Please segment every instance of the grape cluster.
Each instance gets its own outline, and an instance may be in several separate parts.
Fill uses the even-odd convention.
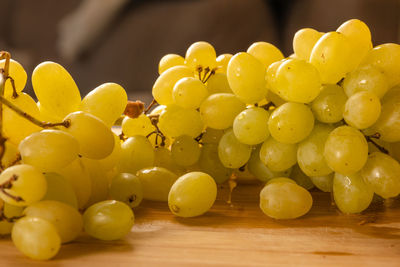
[[[391,43],[373,47],[369,29],[362,21],[354,19],[344,23],[334,32],[322,33],[310,28],[298,30],[293,39],[294,54],[285,58],[278,48],[266,42],[253,43],[246,52],[218,55],[208,42],[196,42],[189,47],[184,58],[175,54],[164,55],[159,64],[159,76],[152,89],[154,100],[146,109],[141,101],[129,102],[124,88],[114,83],[105,83],[94,89],[82,99],[75,81],[61,65],[53,62],[42,62],[32,73],[32,83],[38,102],[23,91],[28,77],[22,66],[4,53],[0,65],[0,146],[1,173],[0,178],[0,234],[9,234],[17,248],[32,259],[49,259],[56,255],[62,244],[73,241],[84,231],[97,239],[114,240],[124,237],[134,224],[134,210],[143,199],[167,202],[172,213],[181,217],[192,217],[204,214],[212,207],[217,195],[217,186],[247,172],[265,184],[260,193],[260,208],[268,216],[277,219],[293,219],[304,215],[311,209],[313,200],[309,190],[315,187],[322,191],[331,193],[338,208],[344,213],[359,213],[366,209],[375,198],[387,199],[399,196],[400,190],[400,45]]]

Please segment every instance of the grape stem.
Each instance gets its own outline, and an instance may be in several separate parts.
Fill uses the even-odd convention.
[[[18,153],[16,157],[8,166],[2,166],[4,165],[0,164],[0,172],[9,167],[15,165],[22,159],[20,154]]]
[[[378,133],[376,133],[372,135],[367,136],[367,134],[365,137],[367,141],[368,142],[372,143],[376,148],[379,148],[377,149],[383,153],[388,154],[389,154],[389,151],[385,148],[376,143],[373,139],[379,139],[381,136],[381,134],[377,132]]]
[[[18,202],[20,201],[24,201],[22,197],[18,196],[15,196],[4,190],[9,189],[11,189],[14,182],[18,180],[18,176],[14,174],[7,180],[4,183],[0,184],[0,191],[5,195],[9,197]]]
[[[260,107],[263,108],[268,111],[270,108],[271,107],[276,107],[276,105],[271,101],[268,102],[268,103]]]
[[[144,114],[147,114],[154,105],[158,104],[156,100],[154,98],[152,101],[146,109],[145,108]]]
[[[209,76],[208,74],[207,78],[205,73],[205,79],[201,82],[206,83],[208,81],[211,76],[215,74],[216,70],[217,69],[212,69],[210,73],[209,71]]]
[[[150,133],[146,136],[146,138],[150,137],[152,134],[156,134],[155,142],[156,148],[158,145],[158,137],[162,138],[161,139],[161,141],[160,146],[164,147],[165,146],[165,142],[166,138],[163,134],[159,129],[157,123],[158,125],[159,114],[158,116],[154,116],[154,117],[150,115],[151,122],[156,129],[156,130]]]
[[[2,135],[3,129],[3,106],[1,102],[0,104],[0,151],[0,164],[2,161],[2,159],[5,153],[5,143],[7,139]],[[0,95],[2,98],[4,94],[5,82],[5,74],[8,73],[9,63],[6,58],[5,67],[1,72],[0,70]]]

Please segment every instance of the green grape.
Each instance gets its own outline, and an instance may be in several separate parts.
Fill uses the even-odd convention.
[[[224,130],[219,130],[211,128],[207,128],[203,134],[201,140],[202,143],[205,144],[218,144],[219,142],[219,141],[224,134]]]
[[[305,139],[311,132],[313,128],[314,124],[314,117],[309,107],[303,104],[298,103],[288,102],[275,109],[272,113],[269,119],[268,124],[269,131],[272,137],[278,141],[282,143],[286,143],[291,144],[297,143]]]
[[[362,133],[353,127],[347,126],[340,126],[332,131],[325,142],[324,153],[325,160],[329,167],[335,171],[346,175],[355,173],[361,169],[367,161],[368,153],[368,145],[366,140]]]
[[[234,55],[230,54],[226,53],[228,54],[223,54],[219,55],[216,59],[216,64],[217,70],[215,70],[219,73],[225,73],[225,75],[227,71],[227,67],[230,60],[233,56]]]
[[[18,93],[22,92],[26,84],[27,78],[27,74],[25,70],[22,65],[18,62],[12,59],[10,59],[9,64],[9,77],[11,77],[14,81],[15,88],[17,92]],[[13,94],[13,89],[10,78],[5,82],[4,89],[4,94],[5,96],[9,96]],[[0,68],[4,68],[4,67],[6,60],[4,59],[0,61]]]
[[[390,155],[399,162],[400,162],[400,142],[395,142],[397,143],[391,143],[390,146]]]
[[[247,53],[253,56],[257,59],[263,64],[265,68],[268,68],[274,62],[282,60],[284,57],[282,53],[278,48],[271,44],[266,42],[255,42],[248,48]]]
[[[186,77],[181,79],[177,82],[173,88],[172,94],[173,102],[177,105],[183,108],[192,108],[194,109],[199,108],[202,102],[208,95],[207,87],[198,79],[191,77]]]
[[[190,172],[178,178],[171,188],[168,197],[168,204],[172,213],[180,217],[192,217],[199,216],[207,212],[215,202],[217,194],[217,187],[213,178],[208,174],[201,172]]]
[[[113,200],[104,200],[106,201],[99,202],[91,206],[84,212],[83,216],[84,228],[85,232],[91,236],[101,240],[107,240],[107,241],[120,239],[127,235],[130,231],[134,223],[134,215],[130,207],[124,203],[119,201]]]
[[[351,47],[349,41],[345,35],[341,33],[335,32],[328,32],[323,35],[317,42],[313,48],[310,57],[310,63],[314,65],[320,73],[321,81],[324,84],[335,84],[341,80],[345,76],[347,72],[351,70],[349,66],[354,66],[354,63],[349,61],[349,59],[352,59],[351,54]]]
[[[206,173],[213,177],[217,184],[221,184],[227,181],[230,177],[232,173],[232,169],[226,168],[221,162],[219,158],[218,151],[218,144],[214,143],[206,144],[202,146],[200,158],[198,162],[201,170]]]
[[[222,130],[231,127],[235,118],[241,111],[245,109],[245,104],[238,99],[235,95],[226,93],[219,93],[211,95],[201,104],[200,109],[200,114],[204,122],[208,127]]]
[[[159,61],[158,71],[160,75],[164,72],[172,67],[178,66],[185,65],[185,60],[182,56],[175,54],[167,54],[161,58],[160,63]]]
[[[263,182],[266,182],[276,177],[285,176],[289,176],[291,172],[290,168],[287,170],[280,172],[271,171],[261,160],[260,157],[260,148],[256,148],[258,149],[254,149],[249,160],[247,164],[247,168],[249,172],[253,175],[259,180]]]
[[[164,147],[156,147],[154,151],[154,166],[157,167],[162,167],[171,171],[176,174],[183,174],[185,171],[184,167],[180,166],[174,161],[172,157],[171,152],[168,148]]]
[[[25,118],[16,113],[8,107],[3,105],[3,125],[4,135],[9,141],[15,145],[17,145],[26,137],[33,133],[41,130],[42,129]],[[28,95],[22,92],[17,98],[13,98],[10,96],[6,97],[10,102],[21,109],[28,114],[36,118],[40,116],[39,110],[34,100]]]
[[[193,71],[189,68],[185,66],[176,66],[170,68],[162,73],[158,78],[154,84],[152,90],[152,94],[154,98],[159,104],[164,105],[168,105],[173,103],[172,93],[174,85],[176,84],[176,82],[185,77],[193,77],[194,75]]]
[[[286,144],[275,140],[274,138],[270,137],[261,146],[259,155],[261,162],[265,164],[271,171],[278,172],[283,172],[291,167],[296,164],[297,160],[296,154],[297,148],[297,144]]]
[[[154,125],[152,124],[151,120],[147,115],[143,114],[142,114],[136,118],[131,118],[127,116],[123,119],[122,124],[122,131],[126,136],[131,137],[137,135],[146,136],[148,135],[156,129]]]
[[[24,207],[22,207],[14,206],[4,202],[1,198],[0,200],[0,209],[2,213],[2,217],[4,217],[0,219],[0,237],[7,235],[9,235],[12,231],[12,230],[14,223],[12,222],[7,221],[6,218],[10,219],[12,218],[16,218],[22,216],[22,214]]]
[[[343,90],[339,85],[333,84],[322,85],[322,89],[320,93],[314,100],[311,104],[311,108],[316,119],[321,122],[326,123],[334,123],[338,122],[343,119],[343,115],[345,103],[346,103],[347,99],[346,95]]]
[[[159,118],[158,126],[161,132],[168,137],[173,138],[183,135],[187,135],[194,138],[198,136],[202,131],[204,127],[200,114],[197,110],[193,109],[185,109],[175,105],[169,105],[161,114]]]
[[[293,50],[297,58],[308,61],[310,57],[311,53],[312,50],[317,41],[322,37],[323,33],[315,30],[311,28],[305,28],[298,30],[295,34],[293,40]]]
[[[314,185],[319,189],[324,192],[332,192],[333,190],[333,185],[334,173],[329,174],[324,176],[316,176],[310,177],[311,180]]]
[[[160,167],[154,167],[152,168],[148,168],[140,170],[137,174],[142,186],[143,192],[143,198],[148,200],[159,201],[168,201],[168,194],[171,188],[171,187],[178,178],[176,174],[172,172],[167,169]]]
[[[35,217],[24,217],[16,222],[12,230],[12,240],[14,244],[22,253],[30,258],[37,260],[47,260],[55,256],[58,252],[60,248],[61,244],[61,240],[56,228],[52,223],[44,219]]]
[[[250,157],[251,153],[251,146],[242,143],[234,136],[233,130],[228,130],[222,137],[218,145],[218,152],[219,158],[221,162],[225,167],[230,168],[239,168],[246,164]]]
[[[51,223],[55,226],[60,237],[62,243],[67,243],[76,239],[81,232],[83,228],[83,223],[81,214],[77,210],[70,206],[66,204],[57,201],[49,200],[43,200],[35,203],[27,207],[24,211],[24,215],[28,217],[35,217],[40,218],[46,220]]]
[[[267,95],[267,90],[265,78],[266,72],[266,67],[259,61],[253,56],[247,53],[242,52],[233,56],[229,62],[227,70],[227,77],[230,87],[236,96],[244,103],[253,104],[263,99]]]
[[[287,102],[288,101],[286,101],[279,96],[273,92],[272,91],[268,91],[267,98],[270,101],[277,107],[281,106],[282,105]]]
[[[78,208],[80,209],[84,208],[90,197],[91,193],[91,188],[92,188],[90,175],[88,171],[85,167],[81,159],[77,159],[67,166],[57,171],[57,173],[63,176],[69,183],[72,187],[75,193],[78,203]]]
[[[265,109],[257,107],[252,107],[242,111],[242,112],[237,115],[233,123],[233,131],[237,139],[242,143],[250,145],[255,145],[264,142],[268,138],[269,134],[268,125],[269,113]]]
[[[150,113],[150,115],[160,115],[166,108],[166,106],[164,105],[159,105],[155,107]]]
[[[122,145],[121,158],[119,164],[119,172],[126,172],[134,174],[139,170],[147,167],[151,167],[154,162],[154,152],[153,147],[150,142],[147,138],[143,136],[138,135],[128,138]]]
[[[381,104],[379,98],[373,93],[366,91],[362,91],[356,93],[349,97],[345,105],[343,116],[345,120],[349,125],[359,129],[364,129],[369,127],[373,125],[378,119],[380,115],[381,111]]]
[[[176,138],[171,147],[171,155],[173,159],[178,165],[183,166],[189,166],[195,164],[198,160],[200,156],[201,150],[198,143],[192,138],[186,135],[184,135]]]
[[[350,45],[351,49],[350,57],[347,61],[351,64],[349,67],[350,70],[353,70],[359,65],[366,55],[373,47],[371,39],[371,34],[369,29],[367,25],[363,22],[357,19],[352,19],[343,23],[337,30],[337,32],[341,33],[346,36]]]
[[[102,163],[97,160],[94,160],[82,157],[81,160],[85,169],[86,169],[89,175],[91,182],[91,192],[90,197],[88,201],[85,205],[85,208],[93,204],[104,200],[108,198],[109,190],[109,181],[105,171],[102,167]]]
[[[332,172],[331,168],[327,164],[324,157],[324,149],[325,143],[330,133],[335,127],[329,125],[323,124],[316,124],[313,130],[309,136],[304,140],[298,144],[297,154],[297,158],[298,164],[302,171],[308,176],[322,176],[327,175]]]
[[[343,175],[339,173],[335,173],[333,181],[333,194],[335,202],[338,208],[344,213],[359,213],[366,209],[370,204],[372,200],[374,194],[370,187],[365,183],[359,173],[355,173],[351,175]]]
[[[196,42],[194,43],[187,49],[185,57],[186,65],[190,67],[191,69],[196,70],[200,67],[213,69],[216,65],[216,53],[214,47],[210,44],[206,42],[202,41],[200,42]]]
[[[361,65],[371,65],[381,70],[386,76],[389,88],[394,86],[400,83],[400,45],[393,43],[385,43],[387,44],[378,45],[368,52]]]
[[[296,164],[292,169],[291,171],[290,178],[292,178],[296,183],[297,184],[308,190],[312,189],[314,186],[314,185],[311,180],[310,177],[305,174],[300,167]]]
[[[229,85],[226,74],[224,73],[216,73],[210,77],[207,82],[207,88],[208,92],[210,95],[218,93],[228,93],[233,94],[233,93]]]
[[[321,88],[321,83],[318,71],[313,65],[309,63],[304,60],[294,59],[288,59],[280,65],[276,72],[275,77],[274,85],[276,88],[276,93],[282,98],[288,101],[303,103],[308,103],[315,99],[320,92]]]
[[[285,177],[281,177],[277,176],[279,177],[275,177],[267,181],[268,182],[264,185],[269,185],[269,184],[282,182],[287,183],[298,184],[293,179]]]
[[[78,209],[78,201],[74,189],[69,181],[61,175],[56,173],[50,173],[52,172],[44,174],[47,184],[47,190],[45,195],[42,200],[53,200],[58,201],[71,206],[76,209]]]
[[[80,92],[75,82],[67,70],[57,63],[47,61],[38,65],[34,70],[32,74],[32,85],[35,93],[42,106],[51,113],[55,115],[55,116],[64,117],[70,113],[78,110],[81,100]]]
[[[0,191],[0,197],[7,203],[17,206],[26,206],[38,201],[43,198],[46,192],[47,188],[46,180],[42,173],[34,167],[24,164],[12,166],[4,170],[0,175],[0,184],[4,186],[4,183],[10,182],[12,186],[4,188]],[[10,196],[19,197],[18,200]]]
[[[111,198],[119,201],[123,202],[132,208],[139,206],[143,198],[143,191],[141,183],[139,178],[133,174],[127,173],[119,173],[118,175],[114,176],[111,182],[109,193]]]
[[[114,123],[121,115],[124,111],[128,100],[126,92],[124,88],[118,84],[114,83],[104,83],[94,89],[83,98],[80,106],[80,110],[91,114],[102,120],[107,126],[111,127]]]
[[[372,152],[368,157],[368,159],[361,171],[361,175],[368,186],[377,194],[385,199],[395,197],[400,194],[400,163],[390,156],[380,152]]]
[[[276,77],[277,71],[279,68],[286,60],[282,60],[273,63],[268,67],[265,78],[266,80],[266,85],[269,90],[268,89],[267,95],[272,91],[276,95],[279,89],[276,84]]]
[[[121,141],[119,136],[114,133],[113,132],[114,140],[114,147],[112,153],[105,158],[100,160],[99,161],[104,171],[108,171],[116,167],[120,159],[122,151],[121,145]]]
[[[260,192],[260,208],[266,215],[275,219],[292,219],[300,217],[304,215],[311,209],[313,201],[311,194],[307,190],[300,186],[294,183],[283,181],[277,181],[266,185]]]
[[[377,68],[371,65],[366,65],[366,66],[358,68],[352,72],[348,73],[343,81],[343,84],[342,84],[344,91],[348,97],[360,91],[367,91],[373,93],[381,99],[389,89],[387,79],[383,72]]]
[[[110,155],[113,150],[114,146],[114,137],[112,131],[99,119],[91,114],[80,111],[69,114],[64,120],[70,121],[70,126],[67,128],[63,128],[61,129],[74,136],[78,140],[80,148],[80,154],[83,156],[94,159],[102,159]]]
[[[42,130],[41,132],[33,133],[22,141],[19,145],[19,149],[23,163],[31,165],[44,172],[48,172],[55,171],[68,165],[78,157],[79,147],[79,143],[71,134],[58,130]]]
[[[18,152],[19,154],[17,146],[7,140],[4,145],[4,153],[1,159],[1,166],[6,167],[8,167],[17,161],[19,157]]]

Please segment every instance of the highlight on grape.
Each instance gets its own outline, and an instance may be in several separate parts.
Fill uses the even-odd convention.
[[[10,235],[17,249],[32,259],[47,260],[55,256],[65,243],[73,241],[84,232],[99,240],[114,240],[122,238],[130,232],[135,220],[134,211],[144,200],[163,201],[175,216],[192,217],[204,215],[213,205],[217,196],[217,185],[234,180],[238,173],[245,171],[264,184],[260,194],[260,210],[273,219],[295,219],[308,213],[314,202],[309,190],[313,188],[332,194],[337,208],[345,214],[363,212],[374,199],[386,199],[399,196],[400,190],[400,45],[392,43],[373,46],[369,27],[360,20],[352,19],[344,23],[335,31],[325,33],[309,28],[298,30],[293,39],[293,54],[285,58],[278,48],[267,42],[254,42],[246,52],[218,55],[212,45],[206,42],[196,42],[189,47],[184,57],[174,54],[165,55],[158,64],[159,76],[152,87],[153,102],[146,107],[141,101],[129,101],[125,89],[116,83],[103,83],[82,98],[74,80],[65,68],[54,62],[42,62],[34,70],[30,79],[38,102],[23,91],[28,77],[25,69],[6,52],[0,52],[0,235]]]

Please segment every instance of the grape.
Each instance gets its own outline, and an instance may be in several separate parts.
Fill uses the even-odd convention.
[[[252,145],[258,144],[264,142],[268,138],[269,134],[268,125],[269,113],[265,109],[257,107],[253,107],[242,111],[242,112],[237,115],[233,123],[233,129],[235,136],[240,142],[245,144]]]
[[[139,206],[143,198],[143,191],[141,183],[139,178],[133,174],[127,173],[120,173],[113,177],[110,187],[110,198],[123,202],[128,205],[132,208]]]
[[[368,144],[363,134],[353,127],[347,126],[342,126],[333,130],[329,135],[325,143],[324,154],[325,159],[329,167],[335,171],[346,175],[355,173],[362,168],[367,160],[368,154]]]
[[[253,56],[257,59],[267,68],[274,62],[282,60],[284,57],[282,53],[278,48],[271,44],[266,42],[255,42],[248,48],[247,53]]]
[[[203,42],[198,42],[194,43],[187,49],[185,57],[186,65],[190,67],[192,69],[197,71],[198,67],[207,68],[213,69],[216,65],[216,53],[214,48],[211,44],[201,41]]]
[[[122,153],[121,142],[120,137],[113,133],[114,139],[114,147],[112,153],[105,158],[100,160],[99,161],[104,171],[108,171],[116,167],[120,159]]]
[[[160,63],[159,61],[158,71],[160,75],[164,72],[172,67],[184,65],[185,63],[184,64],[185,59],[181,56],[176,54],[167,54],[161,58]]]
[[[382,71],[375,67],[371,65],[366,65],[366,66],[358,68],[352,72],[348,73],[343,81],[343,87],[344,91],[348,97],[360,91],[367,91],[373,93],[380,98],[382,98],[388,90],[389,88],[386,77]]]
[[[58,130],[43,130],[40,132],[34,133],[23,140],[19,146],[19,150],[24,163],[31,165],[44,172],[48,172],[55,171],[68,165],[78,157],[79,147],[79,143],[71,134]]]
[[[110,155],[113,150],[114,146],[114,138],[113,134],[109,128],[99,119],[91,114],[80,111],[69,114],[64,120],[70,121],[70,126],[67,128],[63,128],[61,129],[74,136],[78,140],[80,148],[80,154],[83,156],[94,159],[102,159]]]
[[[364,129],[369,127],[375,123],[378,119],[380,115],[381,110],[381,106],[379,98],[374,94],[370,92],[366,91],[361,91],[363,92],[358,92],[349,97],[345,105],[345,109],[343,115],[344,118],[347,123],[352,126],[359,129]]]
[[[400,83],[400,45],[392,43],[385,43],[387,44],[378,45],[368,52],[361,65],[372,65],[376,67],[382,71],[386,76],[389,88],[394,86]]]
[[[11,233],[14,223],[7,220],[5,219],[10,219],[14,217],[20,217],[22,214],[24,208],[22,207],[14,206],[4,202],[1,198],[0,200],[0,209],[2,214],[2,218],[0,220],[0,237],[2,237]]]
[[[233,94],[233,93],[229,85],[226,74],[224,73],[216,73],[209,78],[207,82],[207,88],[208,92],[210,95],[218,93],[228,93]]]
[[[14,81],[15,88],[17,92],[17,93],[22,92],[26,84],[27,79],[27,75],[25,70],[22,65],[18,62],[12,59],[10,59],[9,64],[9,77],[11,77]],[[9,96],[13,94],[13,88],[11,82],[12,81],[8,79],[5,83],[4,88],[4,94],[5,96]],[[6,60],[4,59],[0,61],[0,68],[4,69],[4,67]]]
[[[286,101],[276,94],[271,91],[268,91],[267,98],[270,101],[277,107],[278,107],[284,104],[285,102],[286,104]]]
[[[198,160],[200,156],[201,151],[198,143],[192,138],[186,135],[184,135],[176,138],[171,147],[171,153],[172,157],[175,162],[176,163],[181,166],[189,166],[195,164]]]
[[[305,28],[298,30],[295,34],[293,40],[293,50],[297,58],[308,61],[310,57],[311,53],[312,50],[317,41],[322,37],[323,33],[317,31],[311,28]]]
[[[223,130],[219,130],[211,128],[207,128],[203,134],[201,140],[202,143],[205,144],[218,144],[220,139],[224,135],[225,131]]]
[[[372,200],[374,193],[369,187],[363,180],[359,173],[355,173],[351,175],[343,175],[339,173],[335,173],[333,181],[333,194],[335,202],[339,209],[344,213],[360,213],[368,207]]]
[[[35,217],[24,217],[16,222],[12,230],[12,239],[15,246],[24,254],[30,258],[37,260],[46,260],[51,258],[55,256],[58,252],[61,245],[61,240],[56,228],[53,224],[44,219]]]
[[[150,115],[160,115],[166,108],[166,106],[164,105],[159,105],[155,107],[150,113]]]
[[[276,95],[279,89],[276,84],[276,77],[277,71],[279,68],[286,60],[282,60],[273,63],[268,67],[265,78],[266,80],[266,85],[269,90],[268,90],[267,94],[271,92],[272,91]]]
[[[11,187],[7,188],[8,187],[3,188],[0,192],[0,197],[7,203],[17,206],[24,206],[29,205],[33,203],[42,199],[46,192],[47,188],[46,180],[42,173],[34,167],[25,164],[21,164],[10,167],[4,170],[0,175],[0,184],[4,186],[4,184],[11,180]],[[23,198],[18,200],[17,200],[9,196],[10,195],[16,197]]]
[[[3,125],[4,135],[9,141],[15,145],[19,144],[21,140],[33,133],[41,130],[42,129],[28,120],[26,118],[22,117],[6,106],[3,106]],[[36,118],[40,116],[39,110],[34,100],[28,95],[24,93],[22,93],[15,99],[10,96],[6,97],[10,102],[21,109],[28,114]]]
[[[159,201],[168,201],[168,194],[171,188],[171,187],[178,178],[178,176],[172,172],[164,168],[160,167],[154,167],[140,170],[137,174],[137,176],[140,180],[142,186],[143,192],[143,198],[148,200]]]
[[[111,127],[114,123],[121,115],[124,111],[128,101],[126,92],[124,88],[118,84],[114,83],[104,83],[94,89],[82,99],[80,110],[91,114],[102,120],[107,126]]]
[[[82,157],[81,160],[85,169],[86,169],[89,175],[91,182],[91,192],[90,197],[88,201],[85,206],[86,207],[103,200],[107,199],[109,191],[109,181],[105,171],[102,167],[101,162],[94,160]]]
[[[333,190],[333,183],[334,173],[329,174],[324,176],[318,176],[310,177],[311,180],[314,185],[319,189],[324,192],[332,192]]]
[[[352,19],[343,23],[337,30],[337,32],[341,33],[346,36],[350,45],[351,49],[350,57],[348,61],[351,65],[349,66],[350,70],[354,69],[359,65],[366,55],[372,48],[371,34],[369,29],[367,25],[363,22],[357,19]]]
[[[124,203],[119,201],[113,200],[104,200],[106,201],[99,202],[91,206],[84,212],[83,217],[84,226],[85,232],[91,236],[101,240],[116,240],[120,239],[129,233],[134,223],[134,215],[130,207]]]
[[[232,57],[232,58],[229,62],[227,70],[227,76],[230,87],[236,96],[242,101],[249,104],[253,104],[261,100],[266,96],[267,92],[266,81],[265,82],[266,68],[263,64],[250,54],[241,52]]]
[[[1,166],[6,167],[7,167],[13,164],[17,159],[19,157],[18,154],[19,153],[16,145],[15,145],[9,141],[6,141],[4,145],[4,149],[5,149],[4,153],[1,159]],[[1,147],[0,149],[1,151]]]
[[[321,88],[321,84],[319,74],[317,69],[311,64],[303,60],[295,59],[289,59],[282,63],[276,71],[274,84],[276,92],[280,97],[288,101],[303,103],[308,103],[315,99],[320,92]]]
[[[83,223],[81,214],[77,210],[70,206],[66,204],[57,201],[49,200],[43,200],[35,203],[27,207],[24,211],[24,215],[28,217],[35,217],[40,218],[46,220],[51,223],[55,226],[60,237],[62,243],[67,243],[76,239],[81,232],[83,228]]]
[[[314,185],[311,180],[310,177],[305,174],[298,165],[296,165],[292,168],[290,177],[299,185],[308,190],[312,189],[314,186]]]
[[[154,162],[154,154],[153,147],[150,142],[147,138],[143,136],[138,135],[128,138],[122,145],[121,158],[119,164],[119,168],[120,172],[127,172],[135,174],[140,169],[152,166]]]
[[[194,77],[193,71],[189,68],[185,66],[176,66],[170,68],[162,73],[158,78],[154,84],[152,90],[152,94],[154,98],[159,104],[164,105],[168,105],[173,103],[172,93],[174,85],[176,84],[176,82],[185,77]]]
[[[232,130],[228,130],[222,137],[219,143],[218,148],[218,152],[219,158],[224,166],[228,168],[239,168],[247,163],[250,157],[251,153],[251,146],[241,143],[235,136]]]
[[[158,126],[161,132],[168,137],[173,138],[183,135],[187,135],[194,138],[198,136],[202,132],[204,125],[199,112],[194,109],[185,109],[175,105],[169,105],[161,114],[159,118]]]
[[[38,118],[41,120],[46,122],[57,123],[61,122],[63,119],[63,117],[56,115],[48,110],[40,104],[39,100],[36,104],[39,110],[40,115]]]
[[[173,102],[177,105],[183,108],[192,108],[194,109],[199,108],[202,102],[208,95],[207,87],[199,80],[195,78],[191,77],[186,77],[181,79],[177,82],[173,88],[172,94]]]
[[[60,65],[53,62],[47,61],[38,65],[34,70],[32,74],[32,85],[35,93],[42,106],[51,113],[56,116],[63,117],[70,113],[78,110],[81,100],[80,92],[71,75]]]
[[[180,217],[192,217],[199,216],[207,212],[215,202],[217,194],[217,187],[213,178],[208,174],[201,172],[190,172],[178,178],[171,188],[168,197],[168,204],[172,213]]]
[[[131,118],[127,116],[123,119],[122,124],[122,131],[126,136],[131,137],[137,135],[146,136],[150,134],[151,132],[155,131],[155,127],[152,123],[150,118],[144,114],[142,114],[136,118]]]
[[[222,73],[226,73],[227,71],[227,67],[229,62],[233,55],[231,54],[220,54],[216,59],[217,68],[217,72]]]
[[[156,147],[154,151],[154,166],[157,167],[162,167],[171,171],[176,174],[183,174],[185,171],[184,167],[180,166],[174,161],[172,157],[171,152],[168,148],[164,147]]]
[[[297,148],[297,144],[289,144],[281,143],[273,138],[271,137],[262,144],[259,155],[260,159],[271,171],[278,172],[282,172],[290,168],[297,163],[297,159],[296,154]]]
[[[202,146],[201,153],[199,161],[200,169],[204,172],[208,174],[213,177],[217,184],[221,184],[228,180],[232,174],[232,170],[224,166],[221,162],[219,158],[218,151],[218,145],[214,143],[210,144],[205,144]]]
[[[277,219],[292,219],[300,217],[306,214],[311,208],[313,200],[311,194],[307,190],[300,186],[294,183],[283,181],[277,181],[266,185],[260,192],[260,207],[263,212],[270,217]]]
[[[285,177],[281,177],[277,176],[279,177],[275,177],[267,181],[268,182],[264,185],[268,185],[274,183],[281,182],[288,183],[297,184],[295,180]]]
[[[226,93],[220,93],[211,95],[201,104],[200,109],[200,114],[204,122],[208,127],[216,129],[225,129],[231,127],[235,118],[241,111],[245,109],[245,104],[240,101],[235,95]]]
[[[298,103],[288,102],[275,109],[272,113],[269,119],[268,124],[269,131],[272,137],[278,141],[282,143],[286,143],[291,144],[297,143],[305,139],[311,132],[313,128],[314,124],[314,117],[310,109],[306,105]]]
[[[347,38],[344,34],[336,32],[328,32],[323,35],[317,42],[313,48],[310,57],[310,63],[314,65],[318,70],[320,74],[322,84],[334,84],[338,82],[345,76],[347,72],[351,70],[350,67],[355,64],[348,59],[352,59],[351,54],[351,47]]]
[[[327,175],[332,172],[331,168],[327,164],[324,157],[324,149],[325,143],[330,133],[334,128],[333,126],[322,124],[316,124],[312,132],[306,139],[299,143],[297,151],[297,158],[298,164],[302,171],[308,176],[322,176]]]
[[[343,119],[344,108],[347,98],[342,88],[335,84],[329,84],[327,85],[323,85],[322,89],[320,93],[311,104],[311,108],[316,119],[321,122],[328,123],[333,123],[338,122]]]
[[[380,152],[372,152],[368,157],[368,159],[365,165],[361,171],[361,175],[368,186],[377,194],[385,199],[395,197],[400,194],[400,164],[394,159],[388,155]]]
[[[56,173],[50,173],[52,172],[44,174],[47,184],[47,190],[45,195],[42,200],[53,200],[61,202],[69,205],[78,210],[78,201],[74,189],[69,181],[61,175]]]

